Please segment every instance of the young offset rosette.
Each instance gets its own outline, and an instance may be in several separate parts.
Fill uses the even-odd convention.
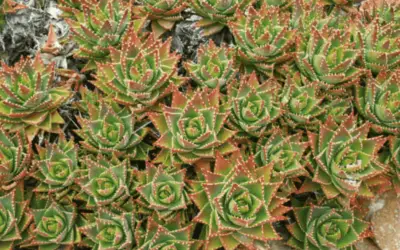
[[[44,147],[37,146],[38,155],[38,159],[33,162],[36,171],[30,175],[39,181],[39,185],[33,190],[36,192],[55,193],[56,198],[60,198],[70,191],[75,181],[76,171],[78,168],[78,149],[72,140],[68,141],[61,134],[57,143],[52,143],[46,142]]]
[[[23,131],[13,134],[9,134],[0,128],[0,189],[7,189],[14,186],[16,182],[23,180],[27,176],[31,166],[31,161],[33,156],[33,152],[30,144],[25,135]]]
[[[354,43],[350,42],[351,34],[349,31],[345,30],[321,28],[320,30],[313,26],[310,35],[299,37],[296,43],[295,62],[302,75],[306,77],[311,81],[318,81],[323,83],[324,88],[335,88],[330,91],[334,93],[334,89],[346,87],[354,84],[358,82],[361,75],[365,73],[364,69],[356,68],[355,63],[361,54],[361,50],[356,48]]]
[[[75,198],[86,202],[86,207],[92,209],[97,207],[110,206],[110,205],[117,206],[123,205],[130,196],[133,175],[127,160],[121,162],[115,158],[109,161],[101,155],[98,155],[96,160],[86,157],[82,162],[83,168],[75,180],[82,190]]]
[[[154,162],[165,164],[166,166],[179,165],[184,163],[191,164],[201,159],[214,159],[217,151],[223,154],[227,154],[237,150],[230,140],[235,132],[224,127],[227,118],[229,114],[228,106],[220,104],[220,93],[218,88],[212,90],[206,89],[185,95],[176,89],[173,94],[171,107],[165,106],[162,107],[162,112],[158,113],[153,112],[148,115],[153,124],[160,133],[160,138],[153,144],[162,148]]]
[[[373,197],[374,195],[370,188],[371,186],[379,185],[379,181],[373,178],[387,171],[386,165],[381,163],[377,157],[377,153],[381,148],[387,139],[381,136],[375,137],[367,137],[371,126],[369,122],[357,127],[357,118],[353,115],[349,115],[339,125],[329,116],[325,123],[320,123],[318,133],[308,132],[308,136],[313,158],[311,162],[310,167],[313,173],[312,179],[313,183],[304,183],[304,187],[312,186],[316,184],[320,186],[325,195],[329,199],[336,198],[340,203],[347,206],[350,199],[356,196],[365,197]]]
[[[75,205],[64,206],[52,201],[48,201],[48,203],[44,208],[38,209],[31,209],[34,217],[34,222],[36,226],[33,232],[33,240],[26,245],[27,247],[39,246],[39,249],[54,250],[66,248],[72,248],[81,241],[81,236],[78,230],[77,221],[77,210]]]
[[[143,160],[147,159],[150,146],[142,141],[149,129],[140,124],[136,124],[134,113],[128,108],[121,108],[117,103],[107,103],[103,101],[97,103],[87,103],[89,117],[86,119],[82,117],[77,117],[79,123],[82,127],[81,129],[74,131],[84,140],[80,142],[83,148],[89,151],[89,152],[98,153],[110,156],[113,154],[120,158],[127,157],[133,160]]]
[[[311,129],[318,124],[318,117],[326,112],[327,108],[323,106],[324,97],[321,92],[321,85],[316,82],[311,82],[306,79],[302,78],[299,72],[298,72],[292,77],[288,76],[281,93],[281,101],[285,109],[283,118],[284,122],[293,128],[300,127]]]
[[[148,217],[147,221],[140,221],[137,226],[135,232],[135,237],[137,248],[137,250],[167,249],[180,249],[182,250],[199,249],[198,244],[192,238],[192,226],[182,227],[179,218],[175,221],[168,223],[160,223],[157,217]]]
[[[400,134],[400,69],[393,72],[387,71],[381,71],[376,78],[371,76],[366,79],[366,86],[361,86],[357,85],[355,93],[355,105],[358,111],[364,118],[372,123],[372,128],[379,133],[385,132],[395,134]]]
[[[400,29],[400,3],[396,0],[367,0],[362,2],[360,8],[360,12],[362,15],[364,22],[369,23],[373,22],[376,19],[378,19],[381,25],[385,25],[391,23],[393,24],[395,29]]]
[[[143,5],[139,7],[139,11],[148,18],[151,22],[152,31],[156,34],[157,37],[161,36],[163,33],[172,29],[176,21],[182,20],[181,12],[187,8],[187,2],[183,0],[143,0]]]
[[[198,15],[202,17],[203,19],[197,22],[197,26],[204,28],[203,35],[208,36],[219,32],[226,26],[228,22],[235,19],[235,13],[239,10],[243,11],[253,4],[255,0],[233,0],[229,1],[223,0],[190,0],[191,5],[190,6],[194,11]]]
[[[248,8],[246,13],[238,10],[236,15],[237,20],[230,22],[229,25],[236,42],[238,50],[238,56],[248,74],[255,69],[267,75],[273,75],[274,64],[280,64],[285,62],[291,58],[290,50],[295,41],[295,30],[291,29],[289,25],[290,19],[290,13],[283,12],[277,7],[269,7],[265,4],[258,10],[252,7]]]
[[[88,62],[82,71],[86,71],[96,69],[95,61],[104,62],[109,58],[109,47],[114,47],[119,48],[121,44],[122,38],[132,24],[132,7],[130,6],[131,2],[127,2],[120,0],[100,0],[94,3],[82,4],[82,11],[76,12],[73,18],[66,20],[70,28],[73,40],[79,45],[79,49],[74,55],[79,58],[88,59]],[[140,22],[135,23],[136,28],[140,27]]]
[[[296,189],[292,180],[296,177],[303,176],[308,176],[308,174],[304,167],[303,155],[308,147],[308,142],[303,141],[303,136],[301,132],[293,135],[288,135],[280,129],[275,129],[270,132],[270,136],[260,138],[255,147],[255,160],[258,166],[271,165],[273,169],[272,174],[272,181],[285,181],[285,185],[283,187],[285,192],[291,193]]]
[[[10,250],[15,249],[19,245],[29,238],[27,230],[28,227],[31,222],[33,217],[31,212],[28,208],[29,204],[29,200],[26,200],[24,196],[24,187],[23,182],[19,182],[15,188],[10,192],[5,195],[0,197],[0,248],[6,250]]]
[[[137,176],[138,184],[136,189],[139,194],[139,197],[136,201],[139,206],[138,212],[145,215],[151,215],[154,211],[160,220],[170,222],[182,216],[180,214],[186,210],[190,200],[188,196],[184,179],[185,179],[186,169],[176,170],[170,170],[161,165],[157,167],[148,162],[146,165],[146,170],[142,172],[137,171]]]
[[[279,100],[279,93],[280,85],[274,80],[269,80],[260,84],[254,71],[251,75],[243,76],[240,82],[235,82],[228,86],[228,92],[227,97],[231,107],[231,112],[227,123],[233,130],[240,131],[235,135],[239,138],[244,139],[249,136],[256,137],[262,136],[276,119],[282,114],[283,110],[282,106]]]
[[[375,19],[371,24],[364,24],[360,22],[356,23],[353,27],[353,38],[356,44],[356,48],[362,51],[359,63],[364,67],[372,71],[375,76],[382,70],[392,70],[397,69],[400,65],[400,32],[399,28],[396,29],[395,25],[391,23],[383,25],[379,23],[379,19]]]
[[[154,106],[157,101],[172,91],[172,86],[178,87],[184,83],[184,78],[177,76],[177,64],[180,57],[175,52],[170,54],[171,38],[164,42],[151,36],[142,42],[133,28],[124,37],[120,50],[110,47],[110,52],[111,62],[101,63],[97,65],[98,70],[95,79],[92,83],[112,100],[123,105],[130,106],[139,110]]]
[[[25,130],[29,139],[31,139],[40,131],[55,133],[59,131],[59,124],[65,123],[57,110],[72,94],[68,85],[54,87],[54,63],[45,66],[39,53],[34,60],[28,58],[22,59],[11,68],[2,62],[2,68],[0,72],[0,122],[5,129],[12,131],[16,131]]]
[[[318,249],[322,250],[339,249],[354,249],[353,246],[356,242],[367,236],[369,232],[369,224],[355,216],[352,211],[341,209],[332,208],[327,206],[313,206],[292,208],[297,222],[287,226],[288,229],[292,236],[287,243],[289,246],[299,250],[308,249]]]
[[[101,207],[96,213],[96,215],[93,220],[87,225],[80,227],[79,230],[87,237],[83,239],[82,245],[94,250],[110,249],[114,250],[121,249],[134,249],[135,243],[134,235],[136,222],[133,213],[112,211],[107,210]]]
[[[235,64],[234,52],[232,48],[227,47],[227,45],[223,45],[220,47],[216,46],[214,42],[211,39],[207,45],[201,45],[198,50],[197,57],[197,63],[192,62],[184,64],[190,76],[196,83],[202,87],[215,88],[219,88],[224,87],[230,84],[235,77],[238,71]]]
[[[201,238],[205,244],[205,249],[217,249],[222,248],[232,250],[240,246],[250,249],[255,249],[258,244],[273,240],[279,239],[279,236],[274,229],[271,223],[283,218],[279,216],[272,215],[271,206],[277,199],[276,193],[281,183],[270,183],[271,168],[267,166],[257,168],[252,155],[248,160],[244,161],[241,156],[234,155],[231,159],[225,159],[218,154],[213,171],[209,166],[202,166],[197,173],[199,179],[189,182],[192,189],[191,198],[200,211],[192,221],[204,224],[203,230],[201,234]],[[279,202],[274,205],[283,205]]]

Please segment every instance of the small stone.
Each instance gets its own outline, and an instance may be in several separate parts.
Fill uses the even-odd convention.
[[[388,250],[400,250],[400,225],[398,218],[400,211],[400,197],[397,197],[396,193],[392,191],[382,195],[379,199],[385,200],[379,203],[384,204],[382,208],[378,210],[373,214],[371,219],[372,227],[373,232],[375,236],[375,240],[377,244],[381,249]]]
[[[371,239],[366,238],[356,243],[355,246],[357,250],[381,250],[376,245]]]

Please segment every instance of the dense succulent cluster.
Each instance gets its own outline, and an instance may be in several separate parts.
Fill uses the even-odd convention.
[[[54,250],[59,249],[129,250],[172,249],[203,250],[269,249],[272,240],[286,241],[288,247],[301,250],[357,249],[356,241],[373,236],[364,207],[368,200],[390,189],[400,194],[400,6],[397,0],[366,0],[362,2],[349,0],[96,0],[58,0],[58,6],[69,25],[68,37],[57,39],[56,28],[50,25],[48,40],[33,58],[22,58],[11,66],[2,61],[0,72],[0,249]],[[10,0],[1,1],[0,16],[11,15],[23,7]],[[58,63],[64,52],[76,58],[62,58],[66,63]]]

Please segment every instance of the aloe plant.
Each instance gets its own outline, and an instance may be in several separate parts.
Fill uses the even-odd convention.
[[[274,65],[283,63],[291,59],[291,55],[289,51],[292,47],[295,41],[295,30],[291,29],[289,25],[290,19],[290,14],[285,12],[281,12],[278,7],[269,7],[265,4],[258,10],[250,6],[245,12],[238,10],[236,16],[236,20],[228,23],[237,44],[238,50],[238,56],[243,65],[243,68],[249,73],[255,69],[267,75],[272,75],[274,70]]]
[[[310,35],[297,38],[296,46],[295,61],[297,66],[301,73],[311,81],[320,81],[324,88],[332,88],[330,92],[334,93],[335,89],[347,87],[358,83],[360,76],[365,75],[365,70],[361,68],[356,67],[355,63],[361,54],[361,50],[355,47],[354,43],[350,42],[351,34],[349,30],[331,29],[323,28],[321,31],[313,27]]]
[[[400,107],[399,103],[400,97],[400,69],[393,72],[387,71],[381,71],[377,77],[370,77],[366,79],[366,86],[356,86],[355,97],[355,103],[358,111],[364,118],[372,123],[372,128],[378,132],[381,133],[385,132],[395,134],[400,134]]]
[[[0,189],[7,189],[11,188],[18,182],[23,180],[28,174],[30,170],[33,153],[31,146],[24,132],[23,131],[12,134],[7,133],[2,129],[0,129]]]
[[[375,195],[369,187],[375,184],[373,178],[387,171],[387,166],[379,161],[377,154],[387,139],[381,136],[373,137],[368,137],[371,125],[370,123],[365,123],[357,127],[356,116],[350,114],[340,124],[336,123],[330,116],[324,123],[320,123],[318,133],[308,132],[308,136],[312,152],[312,162],[311,167],[313,171],[312,181],[320,186],[327,199],[337,199],[341,204],[348,205],[350,199],[356,196],[365,197],[372,197]],[[310,185],[308,183],[303,185]]]
[[[205,89],[201,91],[197,91],[187,96],[177,90],[173,92],[171,107],[163,106],[161,113],[149,112],[148,114],[149,118],[160,134],[160,138],[153,144],[161,149],[155,160],[156,163],[161,163],[168,166],[173,165],[179,165],[185,163],[191,164],[201,159],[214,159],[217,151],[224,155],[237,150],[230,140],[235,132],[224,127],[229,112],[226,105],[220,104],[220,93],[218,88],[213,90]]]
[[[200,237],[204,242],[205,249],[217,249],[222,247],[225,249],[235,249],[240,246],[250,249],[256,248],[256,245],[271,240],[279,238],[271,223],[282,218],[273,216],[269,208],[281,183],[270,183],[271,172],[271,168],[267,166],[256,168],[253,155],[246,161],[241,157],[235,156],[230,159],[225,159],[218,154],[213,171],[209,166],[200,167],[198,173],[198,179],[190,182],[192,190],[191,198],[200,211],[192,221],[204,224]]]
[[[60,205],[53,201],[49,201],[45,207],[40,209],[32,209],[33,216],[36,227],[33,231],[33,240],[26,246],[39,246],[40,250],[44,249],[53,250],[63,248],[72,248],[73,246],[81,241],[81,236],[78,230],[78,227],[76,223],[77,217],[77,210],[74,205],[66,206]]]
[[[57,143],[52,143],[46,142],[45,147],[37,146],[38,155],[38,159],[33,162],[34,167],[36,171],[30,175],[40,181],[39,184],[35,189],[36,192],[54,193],[58,199],[68,193],[72,187],[74,183],[76,175],[76,171],[78,168],[78,148],[72,140],[68,141],[61,135]]]
[[[400,138],[398,137],[392,136],[390,137],[389,138],[389,147],[390,151],[389,156],[390,161],[389,166],[391,167],[390,169],[391,179],[395,190],[399,195],[400,191]]]
[[[82,4],[82,11],[76,12],[72,18],[66,20],[70,28],[72,38],[79,46],[79,50],[75,53],[75,57],[85,59],[89,60],[88,61],[82,71],[87,71],[96,69],[95,61],[102,62],[109,60],[109,47],[120,48],[122,39],[133,21],[132,12],[132,8],[129,3],[121,0],[99,0],[98,2],[86,4]],[[135,21],[135,28],[140,29],[143,20],[139,21]]]
[[[19,182],[14,189],[6,194],[0,197],[0,248],[6,250],[10,250],[14,249],[22,243],[29,239],[28,230],[27,230],[33,218],[32,212],[28,209],[29,204],[29,200],[25,198],[24,191],[24,187],[23,182]]]
[[[287,244],[295,249],[303,250],[304,249],[319,249],[323,250],[336,249],[354,249],[354,244],[367,235],[369,228],[369,224],[361,219],[356,217],[353,212],[343,209],[338,209],[325,206],[316,206],[312,206],[293,208],[294,216],[295,214],[296,223],[291,224],[287,227],[292,236],[287,243]]]
[[[375,0],[367,0],[362,2],[360,8],[360,12],[362,15],[364,22],[369,23],[373,22],[373,20],[378,19],[380,24],[383,25],[391,23],[394,25],[397,30],[400,26],[400,3],[396,1],[384,0],[377,1]]]
[[[136,189],[139,194],[137,201],[139,208],[138,212],[148,216],[155,212],[160,220],[170,222],[174,220],[184,212],[189,204],[189,199],[185,182],[184,182],[186,171],[185,169],[177,170],[169,170],[162,165],[157,167],[147,162],[145,171],[137,173],[138,184]]]
[[[252,5],[256,0],[240,0],[224,1],[202,0],[190,0],[191,7],[197,15],[201,16],[203,18],[197,22],[197,26],[203,28],[203,35],[208,36],[212,35],[221,31],[225,27],[227,26],[228,22],[234,20],[236,11],[240,10],[244,11],[247,7]]]
[[[111,156],[113,154],[120,158],[125,157],[138,160],[145,160],[148,156],[147,154],[151,146],[142,141],[149,129],[142,125],[143,124],[136,125],[136,119],[132,111],[128,108],[122,108],[115,103],[106,103],[104,100],[94,104],[88,102],[87,105],[89,114],[89,118],[77,117],[79,123],[82,127],[81,129],[74,131],[84,140],[80,142],[83,148],[90,152],[103,154]]]
[[[260,84],[254,71],[252,74],[243,76],[239,82],[233,83],[228,86],[228,101],[230,102],[231,110],[228,121],[228,126],[237,131],[236,137],[243,139],[247,137],[259,137],[263,135],[271,128],[271,124],[281,116],[283,112],[283,108],[279,100],[278,93],[280,89],[280,85],[276,81],[272,80],[266,81]]]
[[[91,157],[87,157],[82,160],[83,169],[78,174],[75,180],[78,185],[80,186],[81,190],[79,194],[77,194],[76,199],[82,200],[86,202],[86,207],[93,209],[99,207],[103,207],[111,205],[118,206],[122,206],[130,196],[131,185],[133,180],[132,171],[129,169],[128,160],[121,162],[114,157],[110,160],[107,160],[103,155],[98,155],[96,159],[91,159]]]
[[[61,105],[69,99],[72,94],[68,85],[54,86],[54,68],[54,63],[45,66],[39,53],[34,60],[28,58],[22,59],[16,63],[12,68],[2,62],[2,69],[0,73],[0,122],[5,130],[14,131],[25,130],[26,134],[30,140],[40,131],[55,133],[59,132],[59,125],[65,123],[57,110]]]
[[[385,25],[380,24],[379,19],[376,19],[369,24],[356,23],[353,28],[353,38],[356,44],[356,48],[361,50],[362,52],[359,62],[364,68],[371,70],[374,75],[376,75],[383,70],[395,70],[400,64],[400,33],[398,28],[393,23],[383,24]]]
[[[178,87],[184,83],[185,78],[177,76],[177,64],[180,58],[176,53],[170,53],[171,39],[164,42],[151,36],[142,42],[133,28],[131,29],[123,40],[120,49],[109,48],[110,52],[111,62],[105,63],[98,63],[98,72],[95,79],[92,83],[111,99],[123,105],[130,106],[138,110],[154,106],[156,102],[172,91],[173,86]]]
[[[224,88],[232,82],[235,78],[238,71],[236,65],[234,50],[233,48],[229,48],[226,44],[218,47],[211,39],[207,45],[201,45],[197,53],[197,63],[191,62],[185,63],[185,67],[188,72],[190,76],[198,85],[202,87],[215,88]]]
[[[87,225],[80,227],[79,230],[87,237],[83,239],[82,245],[89,247],[94,250],[107,249],[111,249],[115,250],[120,249],[134,249],[135,243],[134,235],[136,222],[132,213],[111,211],[103,208],[101,208],[97,211],[93,220]]]

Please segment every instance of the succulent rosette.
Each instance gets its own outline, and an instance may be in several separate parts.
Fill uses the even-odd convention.
[[[111,205],[118,207],[123,205],[130,196],[130,192],[132,183],[132,173],[130,169],[127,160],[121,162],[114,157],[109,161],[103,155],[98,155],[96,160],[87,157],[82,161],[83,169],[79,173],[75,180],[82,190],[75,198],[86,202],[86,207],[92,209],[98,207],[110,206]]]
[[[87,237],[83,239],[82,245],[89,247],[94,250],[109,249],[134,249],[135,243],[134,234],[136,222],[133,213],[110,211],[103,208],[100,208],[97,212],[93,220],[87,225],[80,227],[79,230]]]
[[[136,249],[140,250],[163,249],[182,249],[182,250],[199,249],[195,247],[198,243],[191,239],[192,231],[192,226],[182,227],[179,220],[168,223],[160,223],[157,217],[148,217],[147,222],[141,221],[137,225],[135,232],[135,237],[137,245]]]
[[[353,38],[357,49],[361,49],[362,53],[359,62],[365,68],[372,71],[375,76],[382,70],[393,70],[398,68],[400,64],[400,30],[392,23],[383,25],[379,23],[379,19],[376,19],[369,24],[363,24],[360,22],[354,24],[353,29]]]
[[[237,0],[227,1],[201,0],[190,0],[191,6],[195,13],[203,18],[203,19],[197,22],[197,26],[202,27],[203,29],[203,35],[208,36],[217,33],[227,26],[228,22],[235,19],[235,14],[237,10],[244,11],[256,1],[254,0]]]
[[[178,165],[185,163],[190,164],[202,159],[214,159],[217,151],[224,155],[237,150],[230,140],[234,136],[235,132],[224,127],[229,111],[227,105],[220,104],[220,93],[218,88],[212,90],[206,89],[192,93],[187,96],[177,90],[173,92],[171,107],[165,106],[162,107],[162,112],[158,113],[152,112],[148,113],[149,118],[160,134],[160,138],[153,144],[161,148],[161,151],[155,159],[155,163],[161,163],[167,166]]]
[[[318,184],[327,198],[332,199],[336,198],[341,204],[348,205],[349,200],[357,195],[361,197],[374,197],[371,187],[379,184],[378,181],[374,181],[374,177],[387,171],[386,165],[380,162],[377,156],[377,153],[386,141],[385,137],[380,136],[369,138],[368,135],[371,126],[369,122],[357,127],[357,118],[353,115],[348,115],[339,125],[329,116],[325,123],[320,123],[318,133],[308,132],[308,136],[312,154],[311,168],[313,173],[312,180],[314,184]],[[305,186],[311,185],[306,182]]]
[[[216,46],[214,42],[211,39],[207,45],[201,45],[197,53],[197,63],[191,62],[184,65],[191,77],[196,83],[202,87],[214,88],[221,87],[219,88],[229,85],[236,76],[238,69],[236,68],[233,48],[226,47],[228,45],[223,45],[220,47]]]
[[[184,183],[186,171],[185,169],[177,170],[169,170],[162,165],[157,167],[147,162],[145,171],[137,173],[138,185],[136,189],[139,194],[139,198],[136,200],[139,207],[138,212],[148,216],[155,212],[160,220],[169,222],[176,219],[180,214],[186,210],[190,200],[187,193],[185,181]]]
[[[80,142],[83,148],[90,152],[104,154],[110,156],[113,154],[120,158],[125,157],[135,160],[143,160],[147,159],[147,154],[151,147],[143,141],[149,129],[140,124],[136,124],[134,113],[128,108],[122,108],[115,103],[107,103],[104,101],[93,104],[89,102],[86,104],[88,108],[89,117],[86,119],[82,117],[77,117],[78,121],[82,128],[74,131],[84,140]]]
[[[46,142],[44,147],[37,146],[38,155],[38,159],[33,162],[34,168],[37,170],[31,175],[39,181],[39,185],[33,190],[37,192],[55,193],[57,198],[60,198],[69,192],[75,180],[76,172],[78,168],[78,149],[72,140],[68,141],[62,135],[56,143],[52,143]]]
[[[393,72],[385,71],[381,71],[378,76],[374,78],[371,76],[366,79],[366,86],[356,86],[355,99],[355,105],[358,111],[364,118],[372,123],[372,128],[379,133],[383,133],[383,132],[395,134],[400,134],[400,69]]]
[[[238,57],[246,71],[249,73],[255,69],[267,75],[272,75],[274,70],[274,65],[283,63],[291,59],[291,55],[289,51],[292,47],[295,41],[295,30],[291,29],[289,25],[290,21],[290,14],[282,11],[277,7],[269,7],[265,4],[258,10],[250,6],[245,13],[238,10],[236,16],[236,20],[229,23],[230,28],[235,39],[238,49]]]
[[[151,22],[152,31],[158,36],[162,35],[163,33],[172,29],[176,21],[182,20],[181,12],[187,8],[187,2],[183,0],[144,0],[143,5],[139,10],[142,14],[146,15]]]
[[[255,147],[255,160],[258,166],[262,166],[270,164],[273,166],[273,172],[272,177],[279,180],[285,178],[292,178],[303,175],[307,175],[307,171],[304,169],[303,156],[308,146],[308,142],[304,142],[302,132],[292,135],[286,134],[282,129],[274,129],[269,136],[263,137],[260,138]]]
[[[98,72],[95,80],[91,82],[110,98],[116,102],[127,106],[131,106],[139,110],[148,107],[154,106],[156,102],[167,94],[171,92],[173,86],[179,87],[183,83],[185,79],[177,76],[177,64],[180,58],[175,52],[170,54],[171,38],[164,42],[151,36],[142,42],[133,28],[131,29],[124,38],[120,50],[109,47],[110,52],[111,62],[103,63],[98,63]]]
[[[361,54],[361,50],[356,48],[354,43],[350,42],[351,34],[349,30],[331,29],[323,28],[320,30],[315,27],[313,27],[309,35],[298,38],[296,43],[295,62],[302,75],[306,77],[311,81],[319,81],[326,88],[333,88],[329,91],[333,94],[343,92],[339,89],[353,85],[359,81],[360,76],[365,75],[365,70],[355,66],[356,61]]]
[[[284,119],[285,123],[294,128],[297,127],[304,127],[311,129],[318,124],[318,117],[322,115],[327,109],[322,104],[325,98],[321,93],[319,82],[310,82],[306,79],[302,79],[299,72],[292,77],[287,78],[281,94],[281,101],[285,108],[284,115]]]
[[[27,229],[33,218],[32,214],[28,208],[29,204],[29,200],[24,197],[24,189],[23,182],[19,182],[16,187],[16,188],[9,192],[5,195],[0,197],[0,248],[6,250],[10,250],[15,249],[19,245],[29,238],[28,234]]]
[[[78,230],[77,222],[77,210],[74,205],[64,206],[51,201],[49,201],[45,208],[37,209],[32,209],[33,216],[36,227],[33,231],[33,240],[26,246],[39,246],[39,249],[53,250],[67,248],[72,248],[73,246],[81,241],[81,236]]]
[[[245,247],[249,249],[255,249],[255,245],[275,239],[279,239],[279,235],[275,231],[271,223],[283,218],[280,216],[274,216],[271,214],[270,205],[275,202],[276,193],[281,183],[270,183],[271,172],[271,168],[267,166],[256,168],[253,156],[250,156],[246,162],[241,156],[234,156],[230,159],[225,159],[218,154],[213,172],[209,166],[202,166],[198,172],[198,179],[190,182],[192,190],[191,198],[200,211],[193,221],[205,224],[200,238],[204,241],[205,249],[218,249],[222,247],[225,249],[235,249],[239,246]]]
[[[287,243],[287,244],[295,249],[303,250],[304,249],[318,249],[322,250],[337,249],[355,249],[354,246],[355,243],[368,235],[369,228],[369,224],[354,215],[352,211],[341,209],[332,208],[327,206],[315,206],[311,206],[292,208],[297,222],[287,226],[292,236]]]
[[[121,44],[123,36],[127,31],[132,23],[132,7],[128,5],[130,3],[120,0],[99,0],[98,2],[87,4],[82,4],[82,11],[76,12],[72,18],[66,20],[70,28],[73,40],[79,45],[79,49],[75,54],[76,57],[89,60],[82,71],[86,71],[96,69],[95,61],[107,61],[109,57],[109,47],[114,47],[119,48]]]
[[[34,60],[27,58],[20,60],[12,68],[3,63],[0,73],[0,122],[5,129],[13,131],[25,130],[29,139],[31,139],[40,131],[44,131],[54,133],[59,131],[59,124],[65,123],[62,118],[56,110],[72,95],[68,85],[54,87],[54,63],[45,66],[39,53]]]
[[[235,82],[228,86],[228,92],[227,96],[232,108],[227,122],[229,127],[236,131],[239,131],[236,136],[243,139],[249,136],[254,137],[259,137],[266,133],[272,123],[284,112],[278,96],[280,85],[274,80],[269,80],[260,84],[254,71],[251,75],[243,76],[240,82]]]
[[[31,146],[26,137],[23,131],[12,134],[7,133],[2,129],[0,129],[0,189],[7,189],[14,186],[16,182],[23,180],[28,174],[30,170],[31,162],[33,156],[33,152]]]

